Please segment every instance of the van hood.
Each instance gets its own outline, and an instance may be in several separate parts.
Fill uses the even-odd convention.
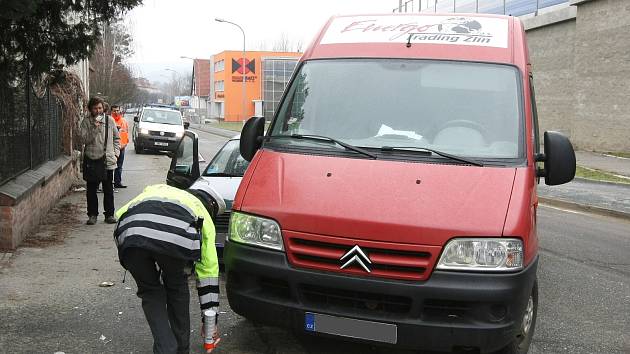
[[[183,126],[183,125],[168,124],[154,123],[144,121],[139,123],[140,130],[141,129],[147,129],[153,131],[173,132],[174,133],[182,132],[185,130]]]
[[[240,205],[241,211],[273,218],[278,221],[282,230],[357,239],[428,245],[443,245],[449,239],[456,236],[498,236],[502,234],[516,169],[504,167],[479,167],[444,164],[344,158],[282,153],[262,149],[260,158]]]

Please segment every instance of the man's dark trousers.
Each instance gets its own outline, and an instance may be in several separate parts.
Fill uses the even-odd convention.
[[[124,148],[120,150],[120,154],[117,160],[117,168],[115,169],[114,176],[114,186],[118,186],[122,184],[121,178],[122,180],[122,173],[124,160],[125,152],[125,148]]]
[[[114,203],[113,180],[114,170],[107,170],[107,180],[102,182],[104,197],[104,213],[105,217],[112,216],[114,215]],[[97,190],[101,182],[87,182],[86,191],[87,196],[88,216],[98,216],[98,207],[99,209],[98,201]]]
[[[124,266],[130,271],[136,282],[138,289],[137,296],[142,299],[142,306],[153,336],[154,342],[153,353],[189,353],[190,347],[190,319],[189,306],[190,298],[186,270],[187,261],[169,256],[155,253],[141,248],[128,248],[122,256]],[[161,276],[164,284],[160,284],[160,272],[156,268],[156,262],[161,272]]]

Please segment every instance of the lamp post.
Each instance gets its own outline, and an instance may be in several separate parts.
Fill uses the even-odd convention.
[[[241,64],[243,69],[242,84],[242,117],[243,124],[245,123],[246,111],[246,86],[245,63],[245,50],[246,52],[245,43],[245,33],[242,27],[235,23],[219,18],[215,18],[215,21],[223,23],[228,23],[233,25],[237,27],[241,30],[243,37],[243,45],[242,60]]]

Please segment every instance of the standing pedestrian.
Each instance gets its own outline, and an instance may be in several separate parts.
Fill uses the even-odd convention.
[[[112,105],[111,108],[112,116],[114,119],[119,132],[120,138],[120,153],[117,160],[117,167],[114,173],[114,188],[127,188],[127,186],[122,184],[122,176],[123,166],[125,154],[125,149],[129,141],[128,130],[128,124],[126,120],[120,110],[120,107],[117,105]]]
[[[154,339],[153,353],[190,353],[190,317],[189,306],[190,298],[187,278],[189,273],[186,269],[193,266],[197,279],[197,290],[202,313],[202,333],[206,334],[204,341],[204,349],[209,354],[220,341],[216,324],[219,302],[219,268],[215,245],[215,231],[212,219],[225,211],[225,200],[205,181],[199,180],[186,191],[165,185],[153,185],[145,188],[143,192],[116,212],[120,221],[114,233],[121,265],[130,271],[136,282],[138,289],[137,296],[142,299],[142,307]]]
[[[113,224],[117,222],[114,214],[113,173],[117,163],[117,159],[120,149],[120,139],[114,119],[103,113],[104,101],[98,97],[91,97],[88,103],[89,114],[82,121],[80,127],[80,136],[83,146],[83,177],[87,184],[87,201],[88,225],[93,225],[97,222],[98,210],[98,202],[97,189],[99,184],[103,183],[104,200],[103,204],[106,223]]]

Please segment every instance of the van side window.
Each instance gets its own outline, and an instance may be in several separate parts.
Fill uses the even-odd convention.
[[[531,101],[531,106],[533,118],[533,126],[534,148],[534,154],[540,153],[539,127],[538,122],[538,117],[536,104],[535,97],[534,82],[532,72],[529,76],[529,81]]]

